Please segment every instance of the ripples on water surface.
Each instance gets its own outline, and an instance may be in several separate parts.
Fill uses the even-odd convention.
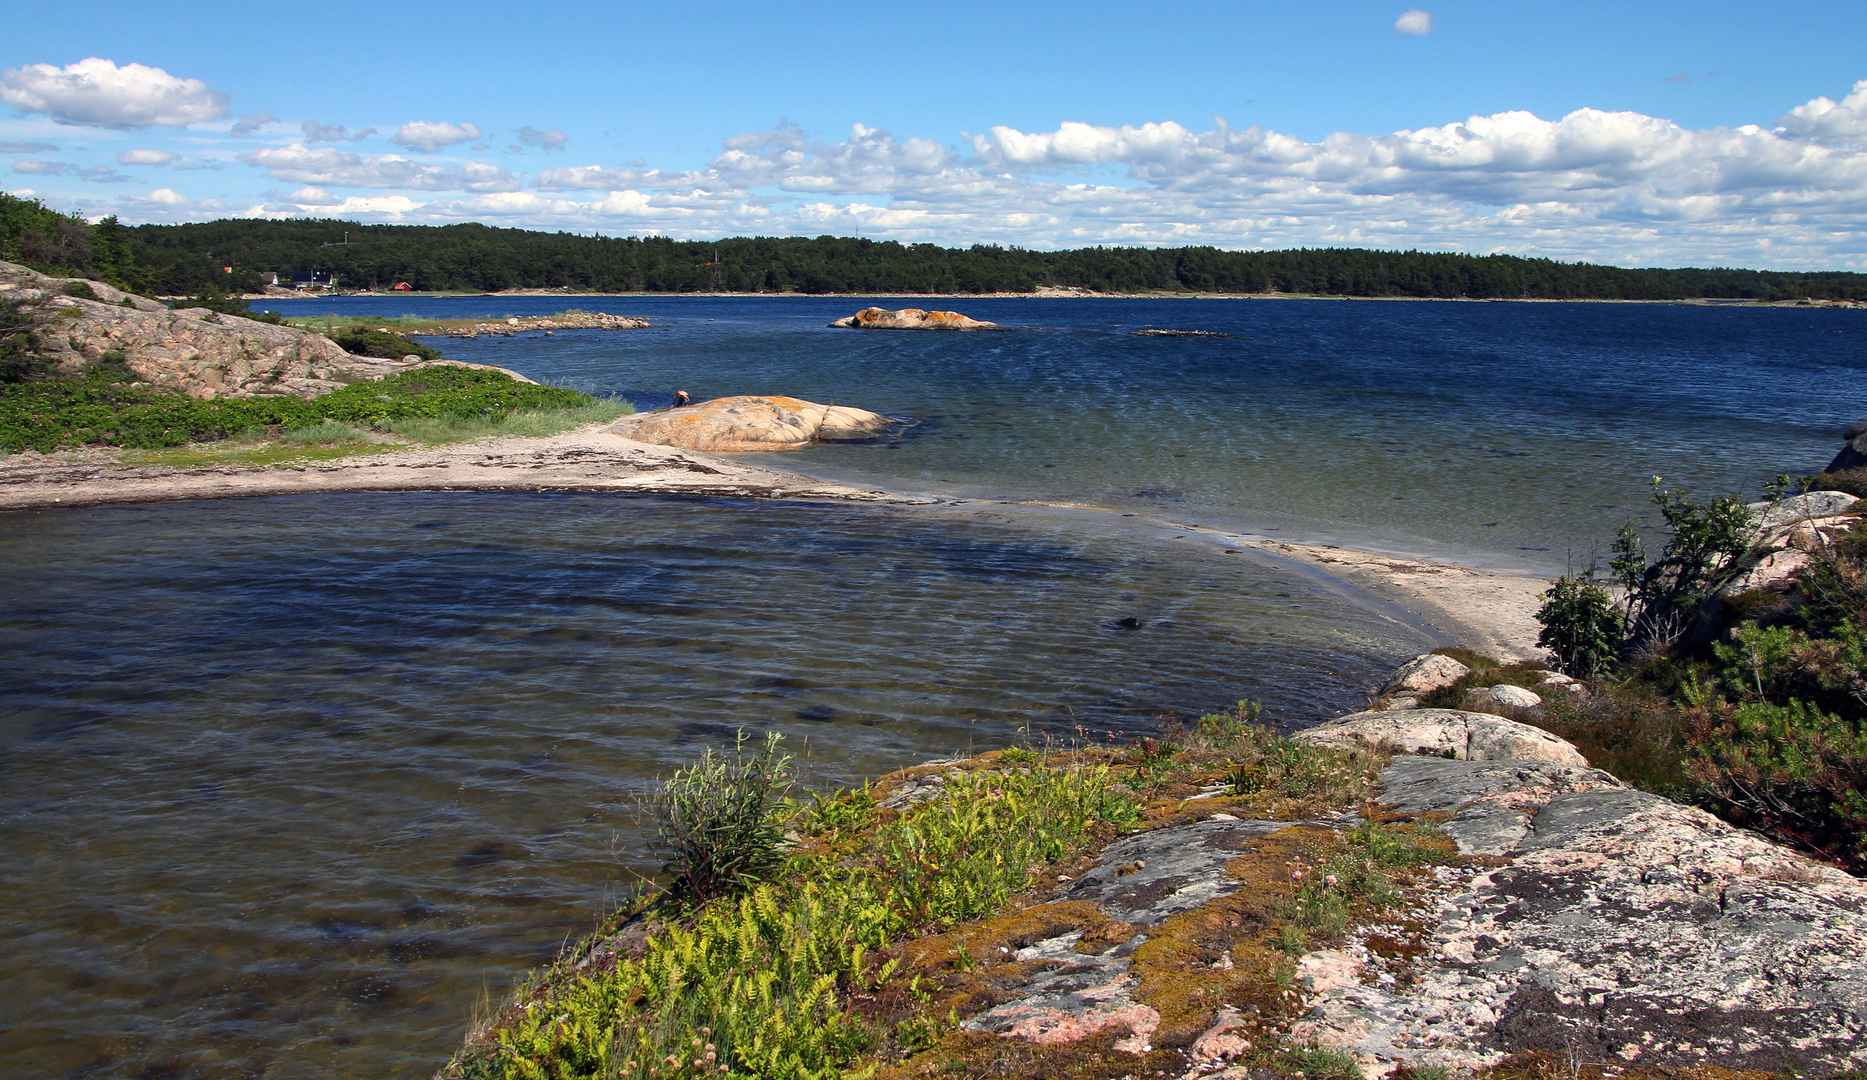
[[[1066,735],[1075,726],[1135,728],[1250,696],[1287,718],[1347,705],[1384,664],[1425,639],[1329,596],[1291,568],[1080,531],[935,520],[875,509],[676,501],[597,495],[352,494],[10,514],[0,562],[33,570],[0,583],[0,662],[9,673],[0,738],[7,917],[0,1070],[12,1075],[124,1075],[423,1076],[447,1056],[482,985],[494,991],[588,925],[644,855],[634,803],[648,777],[686,762],[743,723],[774,726],[809,744],[819,778],[843,781],[970,746],[1005,745],[1020,727]]]
[[[472,1004],[583,931],[645,857],[634,802],[649,780],[748,723],[808,738],[819,780],[843,780],[1031,731],[1141,727],[1250,696],[1289,721],[1351,706],[1385,667],[1426,640],[1289,568],[1052,516],[993,524],[868,508],[710,503],[584,495],[337,495],[0,514],[0,845],[7,914],[0,1073],[35,1076],[423,1077],[454,1047]],[[1653,472],[1709,493],[1751,490],[1764,475],[1820,465],[1864,400],[1862,313],[1602,305],[1165,301],[954,301],[968,314],[1037,329],[982,336],[826,331],[861,300],[576,299],[573,304],[665,319],[657,330],[447,343],[449,354],[658,404],[666,393],[784,392],[875,408],[921,421],[894,445],[814,448],[779,463],[877,486],[1095,502],[1191,521],[1547,565],[1602,539],[1637,509]],[[556,298],[294,301],[290,310],[504,316],[561,310]],[[1126,332],[1148,325],[1232,332],[1227,339],[1136,338]]]
[[[583,306],[666,319],[655,331],[449,342],[450,356],[508,364],[539,377],[625,393],[660,406],[677,386],[700,398],[741,393],[787,393],[920,419],[896,448],[822,447],[787,457],[787,466],[876,486],[946,493],[1073,499],[1318,539],[1562,570],[1572,551],[1583,561],[1631,515],[1645,512],[1648,480],[1656,473],[1702,494],[1755,494],[1768,475],[1819,469],[1839,446],[1838,430],[1867,411],[1867,318],[1855,310],[1595,304],[1258,300],[886,300],[886,306],[946,306],[1024,330],[993,335],[826,330],[823,324],[868,302],[849,299],[578,298]],[[569,300],[533,298],[367,299],[283,308],[504,315],[560,310]],[[1129,332],[1148,326],[1228,332],[1231,338],[1138,338]]]

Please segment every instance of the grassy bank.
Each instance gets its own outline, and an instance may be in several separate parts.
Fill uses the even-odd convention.
[[[1371,821],[1347,833],[1303,823],[1321,813],[1362,805],[1384,759],[1369,752],[1316,748],[1280,738],[1253,723],[1254,709],[1213,715],[1172,741],[1010,750],[914,769],[802,803],[780,798],[784,761],[772,744],[713,757],[671,779],[661,818],[669,861],[662,881],[481,1020],[443,1076],[454,1078],[750,1078],[1066,1076],[1098,1079],[1183,1072],[1189,1046],[1223,1006],[1248,1016],[1238,1063],[1298,1078],[1357,1076],[1353,1059],[1284,1038],[1302,1000],[1293,985],[1294,956],[1336,940],[1351,924],[1407,908],[1425,864],[1458,859],[1433,825]],[[1038,1045],[962,1028],[963,1021],[1003,1000],[995,986],[1021,968],[1017,949],[1076,930],[1100,952],[1137,932],[1059,894],[1117,836],[1190,823],[1219,812],[1289,823],[1229,866],[1249,887],[1154,927],[1133,955],[1134,997],[1162,1017],[1149,1046],[1134,1053],[1111,1051],[1125,1027],[1066,1044]]]
[[[49,452],[92,445],[156,451],[191,444],[222,443],[251,452],[264,442],[276,453],[299,448],[356,446],[379,442],[448,442],[497,434],[549,434],[629,412],[626,404],[600,401],[574,391],[521,383],[500,372],[445,366],[423,368],[377,382],[358,383],[310,400],[285,396],[205,401],[178,394],[156,393],[133,385],[127,366],[106,360],[82,376],[0,384],[0,450]]]

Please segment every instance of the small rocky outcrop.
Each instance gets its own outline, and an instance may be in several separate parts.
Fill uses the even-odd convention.
[[[151,389],[205,399],[289,395],[311,398],[360,380],[377,379],[417,366],[412,356],[406,361],[354,357],[323,335],[195,308],[175,309],[95,281],[50,277],[21,266],[0,262],[0,298],[25,302],[43,358],[57,372],[76,373],[110,353],[121,353],[128,367]]]
[[[1832,473],[1860,468],[1867,465],[1867,420],[1849,426],[1842,434],[1845,444],[1824,471]]]
[[[1419,695],[1448,686],[1468,674],[1470,670],[1466,665],[1451,657],[1427,652],[1418,656],[1396,670],[1381,690],[1382,696]]]
[[[732,396],[676,408],[626,417],[606,430],[636,441],[700,451],[739,453],[795,449],[819,443],[871,441],[898,427],[899,423],[879,414],[847,406],[825,405],[785,396]]]
[[[534,332],[552,334],[558,330],[616,330],[645,328],[652,325],[651,320],[642,317],[613,315],[599,312],[569,311],[548,316],[510,317],[502,321],[488,321],[465,325],[444,325],[418,331],[414,336],[445,336],[472,339],[480,336],[505,337]],[[395,327],[385,326],[378,329],[398,333],[409,333]]]
[[[975,320],[953,311],[929,311],[911,308],[892,311],[878,307],[870,307],[851,316],[833,321],[829,326],[841,328],[908,330],[989,330],[1003,329],[997,323]]]
[[[1537,760],[1586,767],[1587,760],[1573,744],[1540,729],[1484,712],[1444,709],[1403,709],[1356,713],[1297,732],[1292,739],[1322,745],[1385,747],[1404,753],[1458,760]]]

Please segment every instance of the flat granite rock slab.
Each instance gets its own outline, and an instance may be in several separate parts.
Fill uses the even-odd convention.
[[[1243,885],[1226,871],[1225,864],[1247,852],[1252,841],[1298,824],[1320,823],[1211,819],[1150,831],[1117,841],[1105,849],[1096,868],[1082,875],[1060,899],[1095,902],[1108,917],[1146,928],[1157,926],[1173,914],[1193,909],[1235,891]]]
[[[1349,976],[1316,993],[1291,1035],[1352,1051],[1375,1073],[1403,1064],[1479,1070],[1521,1051],[1544,1051],[1596,1062],[1830,1073],[1867,1066],[1867,884],[1681,804],[1625,787],[1603,772],[1544,762],[1472,762],[1398,757],[1384,774],[1387,804],[1406,813],[1449,812],[1446,827],[1465,847],[1503,858],[1507,864],[1476,873],[1440,898],[1437,924],[1411,986],[1383,986]]]

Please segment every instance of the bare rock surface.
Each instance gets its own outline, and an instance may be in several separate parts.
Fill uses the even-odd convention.
[[[929,311],[913,308],[894,310],[871,307],[850,316],[833,321],[830,326],[836,328],[913,330],[988,330],[1003,329],[997,323],[975,320],[953,311]]]
[[[845,406],[825,405],[785,396],[735,396],[709,400],[688,406],[625,417],[607,430],[639,442],[719,453],[737,453],[793,449],[822,442],[872,441],[899,425],[881,414]]]
[[[1395,671],[1382,690],[1383,695],[1416,695],[1450,685],[1471,671],[1466,665],[1451,657],[1433,653],[1427,653],[1416,657]]]
[[[1817,491],[1783,499],[1776,502],[1762,502],[1750,504],[1759,530],[1770,530],[1808,520],[1836,516],[1849,509],[1858,499],[1851,494],[1835,491]]]
[[[1383,776],[1394,810],[1451,814],[1445,826],[1468,851],[1495,856],[1503,864],[1472,875],[1442,896],[1429,949],[1411,986],[1339,978],[1315,992],[1292,1036],[1350,1050],[1378,1072],[1401,1064],[1480,1069],[1521,1051],[1544,1051],[1596,1062],[1667,1066],[1714,1064],[1730,1068],[1825,1073],[1867,1065],[1867,883],[1731,827],[1694,808],[1623,787],[1603,772],[1540,762],[1463,762],[1399,757]]]
[[[325,336],[197,308],[175,309],[95,281],[50,277],[11,263],[0,263],[0,297],[25,301],[34,319],[36,336],[49,361],[59,370],[75,373],[111,352],[121,352],[128,367],[151,389],[210,399],[287,395],[310,398],[365,379],[379,379],[417,366],[409,362],[352,356]],[[88,292],[99,299],[71,295],[72,291]]]
[[[1514,685],[1501,684],[1472,689],[1463,700],[1466,707],[1474,711],[1486,712],[1498,707],[1533,708],[1542,705],[1542,698],[1536,692]]]
[[[1356,713],[1297,732],[1292,738],[1317,744],[1389,746],[1403,752],[1459,760],[1490,760],[1519,759],[1552,761],[1586,767],[1586,759],[1571,743],[1540,729],[1486,713],[1464,710],[1434,709],[1403,709]]]

